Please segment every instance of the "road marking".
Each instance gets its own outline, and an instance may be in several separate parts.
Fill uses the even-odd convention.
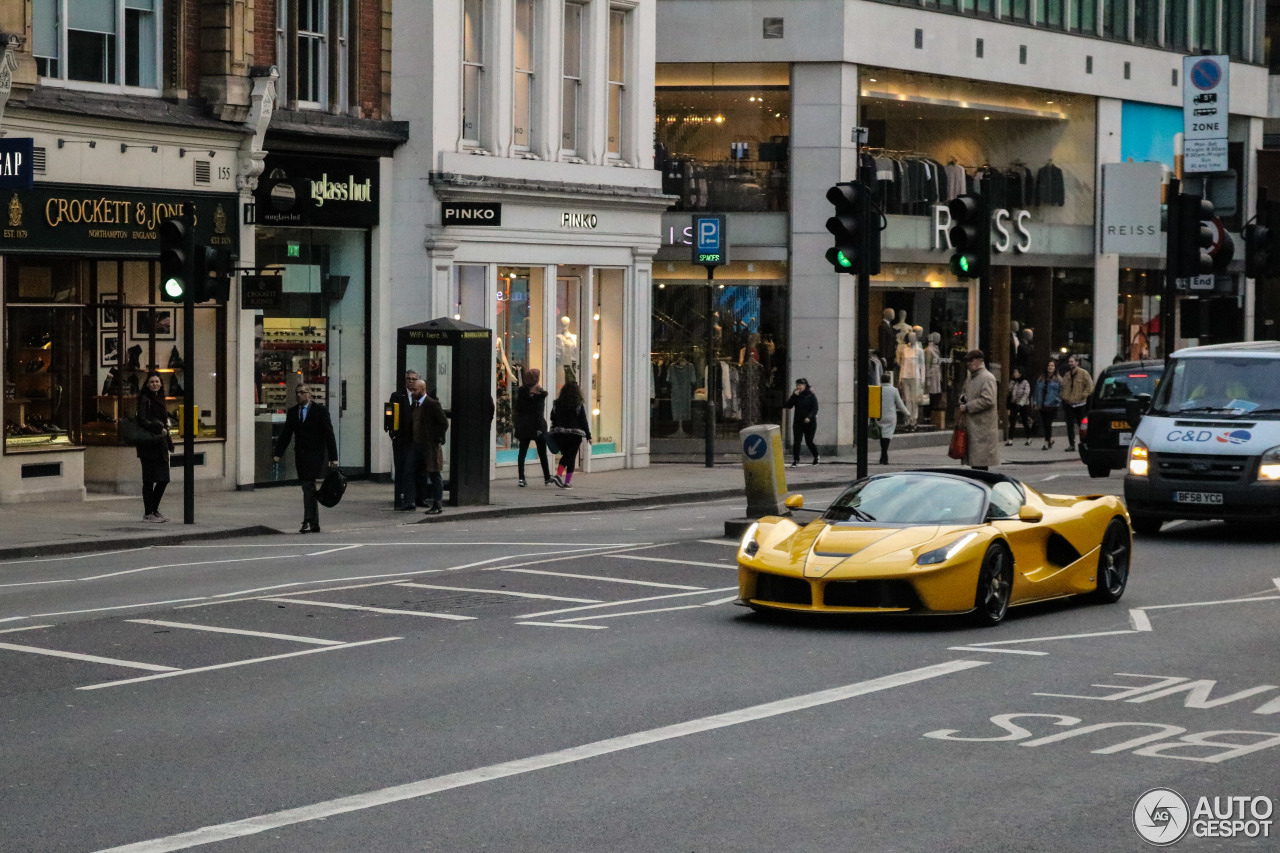
[[[1024,650],[989,648],[982,648],[974,646],[956,646],[947,648],[950,650],[954,650],[970,652],[982,652],[1026,655],[1037,656],[1048,656],[1047,652]]]
[[[178,668],[78,653],[5,643],[0,643],[0,649],[64,658],[102,664],[159,672],[167,672],[178,671]]]
[[[638,615],[693,609],[698,609],[704,605],[698,604],[696,605],[687,605],[663,608],[650,609],[638,611],[629,611],[618,613],[613,613],[601,614],[557,620],[562,623],[570,623],[591,620],[614,618],[625,616]]]
[[[333,548],[306,554],[306,556],[318,556],[365,547],[361,544],[355,544],[346,546]]]
[[[733,603],[739,600],[739,595],[734,595],[728,597],[708,602],[704,602],[701,606],[713,606],[731,603]]]
[[[397,615],[408,615],[459,621],[474,621],[477,617],[409,610],[356,605],[332,602],[324,602],[305,599],[277,598],[265,598],[260,600],[270,602],[334,608],[335,609],[352,610]]]
[[[968,644],[978,650],[986,647],[1067,639],[1083,638],[1137,633],[1137,630],[1119,630],[1112,631],[1029,638],[1022,639]]]
[[[1141,632],[1149,632],[1153,630],[1150,620],[1146,613],[1140,608],[1129,610],[1131,627],[1136,631]]]
[[[103,557],[146,550],[151,546],[126,549],[114,551],[97,552],[75,555],[71,555],[43,558],[33,558],[20,560],[4,561],[2,565],[11,566],[29,563],[40,563],[60,561],[69,561]]]
[[[599,603],[600,599],[590,599],[578,598],[502,590],[496,590],[472,588],[462,588],[440,585],[433,585],[410,582],[396,583],[396,586],[426,589],[442,590],[512,596],[517,597],[583,603]]]
[[[696,719],[548,753],[375,790],[226,823],[212,825],[184,833],[114,847],[97,853],[167,853],[247,836],[451,790],[556,767],[671,740],[787,714],[901,687],[987,665],[988,661],[956,660]]]
[[[1166,523],[1163,528],[1166,531],[1170,530],[1187,523],[1188,520],[1182,519],[1171,521]]]
[[[636,560],[694,566],[703,566],[719,568],[737,569],[739,567],[735,564],[704,562],[667,558],[646,557],[623,554],[606,554],[605,557],[616,559]]]
[[[240,635],[282,640],[311,644],[328,646],[345,645],[343,641],[330,640],[292,635],[185,623],[146,619],[129,619],[124,621],[132,623],[206,632]]]
[[[77,610],[50,612],[32,615],[24,618],[33,618],[37,619],[54,616],[73,615],[109,611],[134,609],[205,600],[204,596],[152,602],[144,602],[132,604]]]
[[[542,570],[535,570],[504,567],[498,570],[520,573],[600,581],[614,583],[664,588],[691,590],[701,590],[706,588],[696,586],[623,579],[609,577],[567,573]]]
[[[1040,479],[1039,482],[1049,482],[1059,478],[1062,475],[1058,474],[1052,474]]]
[[[197,566],[220,565],[245,562],[273,560],[295,559],[304,555],[298,554],[285,554],[281,555],[269,555],[240,558],[231,558],[219,560],[195,561],[197,562],[160,564],[123,570],[75,579],[81,581],[89,581],[100,580],[134,574],[172,568],[185,568]]]
[[[404,541],[370,542],[351,547],[409,547],[413,548],[447,546],[458,546],[559,547],[568,546],[573,547],[582,546],[596,548],[627,547],[638,544],[648,544],[631,542],[623,543],[553,542],[523,541],[444,541],[430,540],[428,541]],[[215,544],[182,544],[153,546],[159,548],[186,549],[275,548],[298,547],[297,543],[276,542],[274,543]],[[337,545],[341,543],[313,543],[320,546]]]
[[[24,616],[15,616],[11,617],[6,617],[0,618],[0,623],[14,621],[19,621],[28,618]]]
[[[52,625],[32,625],[28,626],[15,627],[4,629],[0,629],[0,633],[9,633],[41,629],[53,627]],[[22,619],[26,617],[18,617]]]
[[[1280,596],[1259,596],[1234,599],[1196,602],[1190,602],[1178,604],[1152,605],[1143,608],[1144,610],[1165,609],[1184,607],[1195,607],[1231,603],[1249,603],[1257,601],[1280,600]]]
[[[77,690],[95,690],[173,677],[189,675],[302,656],[403,639],[399,637],[386,637],[378,639],[346,643],[336,646],[325,646],[298,651],[231,662],[128,679],[78,687]]]
[[[596,604],[523,615],[514,618],[521,619],[532,619],[564,613],[576,612],[607,607],[614,607],[666,599],[713,593],[720,593],[732,591],[737,591],[737,587],[725,587],[727,588],[710,589],[648,597]]]
[[[522,621],[514,624],[523,625],[549,627],[577,628],[586,629],[598,629],[603,630],[608,626],[579,624],[571,624],[567,622],[550,622]]]
[[[696,541],[700,543],[727,546],[736,549],[740,546],[740,542],[736,540],[712,539],[701,539]]]

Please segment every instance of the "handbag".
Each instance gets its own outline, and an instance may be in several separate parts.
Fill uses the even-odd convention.
[[[953,431],[948,451],[948,457],[956,460],[963,461],[967,455],[967,429],[963,426],[957,425]]]
[[[558,443],[555,438],[555,435],[549,431],[543,434],[545,445],[548,451],[553,454],[560,454],[560,449]]]
[[[347,486],[347,477],[337,468],[331,468],[326,475],[321,486],[316,492],[316,499],[320,504],[330,508],[336,506],[341,500]]]
[[[146,430],[134,416],[122,416],[118,422],[118,436],[124,444],[137,447],[154,443],[161,437]]]

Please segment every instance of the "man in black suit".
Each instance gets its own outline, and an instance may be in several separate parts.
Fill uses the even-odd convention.
[[[304,519],[299,533],[320,533],[316,495],[317,481],[325,477],[327,467],[338,468],[336,442],[329,413],[325,406],[311,401],[309,391],[305,385],[299,385],[296,391],[297,404],[287,411],[285,424],[276,442],[273,453],[274,461],[278,462],[296,433],[295,464],[300,479],[304,502]]]
[[[394,505],[396,510],[409,511],[414,509],[412,494],[421,492],[412,488],[409,475],[408,456],[412,443],[410,392],[414,383],[419,379],[417,371],[407,370],[404,376],[404,390],[397,390],[390,395],[389,404],[399,404],[399,429],[388,429],[393,445],[394,485]]]

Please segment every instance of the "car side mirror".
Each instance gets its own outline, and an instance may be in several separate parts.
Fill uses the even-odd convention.
[[[791,509],[799,509],[803,508],[804,502],[803,496],[799,494],[795,494],[786,498],[784,502],[785,506]]]
[[[1138,423],[1143,415],[1149,410],[1151,403],[1151,395],[1148,393],[1142,393],[1133,398],[1129,399],[1126,404],[1126,419],[1131,429],[1136,429]]]
[[[1043,512],[1036,508],[1028,505],[1024,505],[1020,507],[1018,515],[1019,520],[1030,523],[1035,523],[1040,522],[1043,518]]]

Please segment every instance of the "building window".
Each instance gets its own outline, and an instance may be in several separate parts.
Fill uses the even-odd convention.
[[[1244,2],[1232,2],[1224,5],[1223,10],[1223,22],[1224,50],[1233,60],[1247,60],[1246,21]]]
[[[345,83],[349,73],[346,31],[348,11],[348,0],[280,0],[277,4],[277,63],[285,71],[282,81],[286,101],[293,107],[341,111],[346,108],[347,96]]]
[[[994,5],[993,0],[964,0],[963,7],[966,13],[989,17],[993,16],[994,12]]]
[[[607,146],[606,152],[609,157],[622,158],[624,151],[623,137],[627,129],[625,125],[626,97],[626,71],[629,58],[626,50],[628,30],[628,12],[621,9],[611,9],[609,17],[608,80]]]
[[[1130,6],[1129,0],[1109,0],[1105,6],[1104,29],[1104,37],[1119,40],[1128,40],[1129,36],[1128,30],[1129,26]]]
[[[1202,50],[1216,51],[1217,47],[1219,12],[1217,0],[1199,0],[1196,5],[1196,47]]]
[[[1089,34],[1096,34],[1097,27],[1098,0],[1076,0],[1073,4],[1073,29],[1078,32]]]
[[[513,123],[512,140],[515,148],[528,150],[532,145],[532,129],[535,77],[535,0],[515,0]]]
[[[158,0],[34,0],[32,8],[32,47],[39,76],[48,79],[153,89],[158,86]]]
[[[480,138],[481,96],[484,73],[484,43],[484,4],[483,0],[464,0],[463,9],[462,92],[462,108],[463,140],[477,145]]]
[[[1039,12],[1039,25],[1055,29],[1065,29],[1065,7],[1064,0],[1041,0],[1038,4]]]
[[[1007,0],[1006,7],[1008,17],[1012,20],[1019,22],[1028,23],[1030,20],[1030,0]]]
[[[1133,37],[1136,42],[1149,45],[1157,45],[1159,38],[1159,28],[1160,0],[1134,0],[1134,30]]]
[[[325,48],[328,26],[325,0],[299,0],[297,8],[297,56],[295,98],[301,104],[318,107],[325,102],[328,66]]]
[[[1188,0],[1165,0],[1166,5],[1164,46],[1176,50],[1185,50],[1188,43]]]
[[[575,154],[578,148],[581,124],[581,95],[583,83],[583,64],[584,41],[583,34],[584,6],[576,3],[566,3],[564,9],[562,104],[561,149],[568,154]]]

